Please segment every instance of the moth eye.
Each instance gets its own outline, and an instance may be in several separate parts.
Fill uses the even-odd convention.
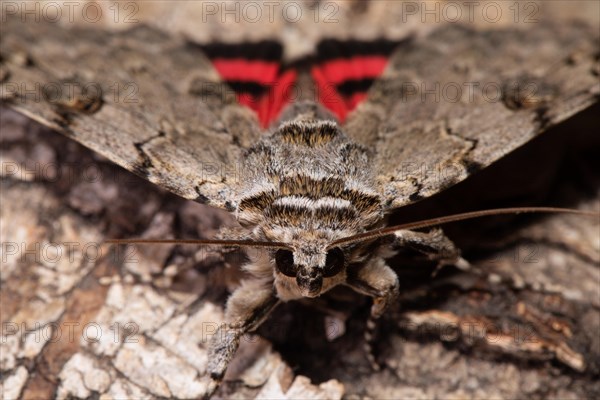
[[[331,277],[337,275],[343,268],[345,263],[345,259],[344,254],[342,250],[338,248],[335,248],[330,250],[327,254],[326,259],[326,264],[323,273],[323,277]]]
[[[296,277],[296,268],[294,264],[293,255],[291,251],[281,249],[276,252],[275,256],[276,266],[279,272],[289,277]]]

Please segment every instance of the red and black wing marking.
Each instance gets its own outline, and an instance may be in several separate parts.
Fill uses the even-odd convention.
[[[320,42],[317,47],[316,60],[311,70],[311,74],[319,92],[319,101],[339,118],[340,122],[344,122],[347,114],[366,98],[367,92],[373,83],[384,71],[390,56],[400,42],[386,39],[380,39],[371,41],[326,39]]]
[[[222,78],[236,93],[239,102],[255,111],[262,126],[267,127],[279,114],[285,105],[290,102],[291,86],[295,83],[297,74],[295,70],[289,68],[283,69],[282,64],[283,47],[279,42],[268,40],[256,42],[248,42],[232,44],[220,43],[212,43],[201,46]]]
[[[283,47],[279,42],[268,40],[232,44],[226,43],[214,43],[203,45],[202,48],[222,78],[236,93],[239,102],[255,111],[262,126],[267,127],[277,118],[284,106],[291,102],[298,76],[298,70],[310,64],[309,70],[316,87],[319,101],[336,115],[341,123],[349,113],[366,97],[368,89],[384,70],[391,54],[400,42],[384,39],[370,41],[325,39],[319,43],[314,57],[303,59],[288,65],[282,65]]]

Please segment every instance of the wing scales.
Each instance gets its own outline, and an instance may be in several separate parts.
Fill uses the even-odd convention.
[[[258,139],[260,130],[253,112],[236,103],[235,96],[220,79],[201,50],[144,25],[128,31],[111,33],[87,28],[68,30],[52,24],[24,24],[10,17],[2,28],[1,53],[9,76],[2,84],[3,102],[36,120],[73,138],[122,166],[183,197],[225,208],[238,179],[237,166],[240,152]]]
[[[10,17],[2,28],[1,54],[10,77],[2,83],[3,101],[31,117],[70,136],[117,163],[182,196],[226,208],[239,178],[238,160],[242,150],[255,142],[261,134],[254,113],[236,102],[236,95],[221,79],[201,49],[147,27],[119,33],[106,33],[89,29],[65,30],[50,24],[22,24]],[[344,128],[351,138],[374,149],[379,185],[389,207],[398,207],[434,194],[488,165],[543,131],[592,103],[600,91],[594,71],[595,54],[594,35],[591,29],[575,22],[560,25],[540,24],[530,29],[517,28],[477,31],[455,25],[445,27],[419,41],[401,44],[392,55],[384,75],[375,81],[366,98],[349,117]],[[52,101],[43,98],[44,90],[34,87],[72,84],[99,85],[102,91],[101,103]]]
[[[344,128],[352,138],[375,149],[379,184],[390,208],[404,205],[432,195],[464,179],[472,173],[490,164],[550,127],[596,101],[600,90],[594,68],[596,49],[593,30],[577,22],[558,24],[544,23],[530,29],[518,28],[477,31],[458,25],[444,27],[424,39],[398,48],[383,75],[370,90],[368,99],[350,116]]]

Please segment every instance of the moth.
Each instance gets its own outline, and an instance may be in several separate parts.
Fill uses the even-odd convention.
[[[275,40],[232,43],[219,42],[195,43],[170,36],[146,25],[112,34],[92,29],[64,29],[52,24],[23,23],[16,18],[8,18],[1,28],[2,98],[5,104],[87,146],[129,170],[185,198],[232,211],[243,228],[215,243],[269,249],[252,255],[245,269],[250,275],[227,301],[226,322],[210,343],[208,370],[214,392],[234,355],[242,335],[257,328],[280,302],[316,297],[341,284],[374,299],[365,339],[371,340],[375,322],[396,299],[401,283],[386,261],[396,249],[410,246],[442,264],[466,265],[455,245],[438,229],[425,233],[402,227],[386,227],[386,218],[396,209],[444,190],[487,166],[555,124],[593,103],[599,94],[594,68],[596,46],[591,28],[578,24],[555,25],[547,22],[526,33],[514,27],[481,32],[459,25],[445,27],[420,40],[333,38],[316,41],[311,55],[292,60],[284,59],[285,48]],[[131,100],[115,89],[131,88],[135,96]],[[440,219],[411,227],[426,227],[444,221]]]

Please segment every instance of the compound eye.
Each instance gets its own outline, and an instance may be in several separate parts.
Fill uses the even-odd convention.
[[[331,277],[337,275],[343,268],[345,263],[345,259],[344,254],[342,250],[338,248],[333,248],[327,253],[326,260],[326,264],[323,273],[323,277]]]
[[[296,277],[296,268],[294,264],[293,255],[292,251],[280,249],[275,254],[275,259],[277,270],[283,274],[289,277]]]

